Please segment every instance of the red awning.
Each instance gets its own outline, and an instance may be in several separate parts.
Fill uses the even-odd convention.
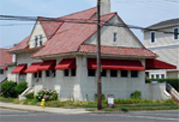
[[[56,65],[55,69],[61,69],[59,70],[68,69],[76,69],[76,62],[75,58],[71,59],[64,59],[57,65]]]
[[[51,60],[49,61],[45,61],[39,66],[38,70],[42,71],[53,70],[54,70],[56,64],[56,60]]]
[[[6,72],[8,69],[7,65],[4,69]]]
[[[24,71],[26,70],[27,66],[27,64],[19,64],[12,72],[13,74],[17,74],[26,73]]]
[[[153,59],[147,59],[146,62],[146,69],[176,69],[176,66],[173,65],[159,60]]]
[[[41,71],[38,69],[42,63],[43,62],[36,62],[38,63],[33,63],[29,66],[31,67],[28,67],[25,71],[25,73],[33,73]]]
[[[142,71],[146,69],[142,66],[142,65],[140,61],[136,61],[122,60],[110,60],[102,59],[101,62],[102,69],[118,70],[130,70],[134,71],[132,70],[138,71]],[[96,59],[88,59],[88,69],[97,69]]]

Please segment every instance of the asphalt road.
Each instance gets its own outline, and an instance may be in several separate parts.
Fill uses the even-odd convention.
[[[171,111],[153,112],[138,112],[114,114],[83,114],[73,115],[61,114],[43,113],[36,113],[32,112],[20,111],[10,110],[0,109],[0,122],[179,122],[179,112],[177,111]]]

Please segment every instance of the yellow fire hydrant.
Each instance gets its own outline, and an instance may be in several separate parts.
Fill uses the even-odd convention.
[[[45,106],[45,99],[42,99],[41,104],[40,104],[44,110]]]

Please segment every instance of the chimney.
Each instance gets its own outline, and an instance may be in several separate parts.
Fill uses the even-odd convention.
[[[111,0],[101,0],[101,15],[107,14],[111,13]]]

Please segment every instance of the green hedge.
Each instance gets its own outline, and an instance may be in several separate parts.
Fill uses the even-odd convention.
[[[168,78],[166,79],[146,79],[146,83],[151,83],[151,81],[157,81],[161,83],[161,82],[165,82],[169,84],[173,87],[179,92],[179,78]]]
[[[14,98],[18,97],[17,96],[17,93],[15,89],[15,87],[18,85],[16,83],[12,81],[7,81],[9,82],[3,82],[5,83],[1,84],[1,91],[3,92],[3,96],[7,98],[9,97]]]
[[[19,94],[20,94],[26,90],[28,86],[27,82],[22,82],[18,84],[17,85],[15,88],[15,89],[18,95]]]
[[[7,97],[15,98],[24,91],[27,87],[27,82],[22,82],[18,84],[16,82],[10,81],[6,81],[8,82],[3,82],[5,83],[1,84],[1,91],[3,92],[3,96],[9,98]]]

